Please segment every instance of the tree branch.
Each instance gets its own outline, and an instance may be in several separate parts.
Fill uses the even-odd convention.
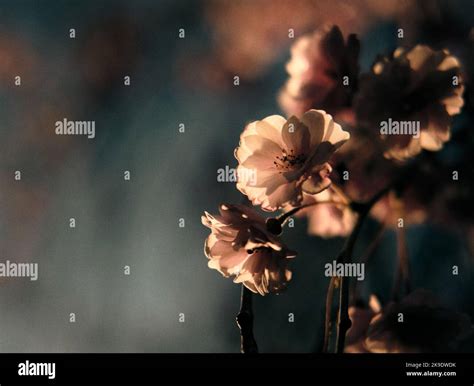
[[[386,220],[380,224],[375,235],[373,239],[367,248],[362,255],[360,259],[360,263],[366,265],[371,257],[376,251],[385,233],[387,226],[387,222]],[[352,295],[351,300],[355,301],[359,298],[358,293],[360,286],[356,285],[360,282],[355,280],[352,289]]]
[[[337,263],[350,263],[352,259],[353,250],[358,237],[364,222],[373,205],[388,192],[389,192],[392,186],[388,186],[376,194],[368,201],[364,203],[351,202],[351,208],[359,214],[357,221],[341,252],[337,258]],[[345,342],[345,338],[347,331],[351,326],[351,322],[348,314],[349,298],[349,277],[340,277],[338,322],[337,327],[336,350],[337,353],[342,353],[344,350]]]
[[[289,211],[282,214],[276,218],[283,226],[288,219],[288,218],[295,214],[299,211],[306,208],[317,205],[322,204],[331,204],[341,206],[347,206],[348,204],[344,202],[339,202],[331,200],[325,200],[323,201],[318,201],[300,206],[294,208]]]
[[[392,299],[397,301],[400,295],[400,290],[403,290],[401,296],[408,294],[411,290],[410,276],[409,261],[408,248],[406,238],[406,233],[405,228],[403,223],[403,226],[396,229],[397,241],[398,263],[394,286],[392,292]],[[403,203],[400,203],[399,212],[400,219],[404,217],[405,212]]]
[[[245,354],[250,353],[258,353],[258,347],[253,334],[253,324],[252,295],[253,295],[251,291],[242,284],[241,301],[241,307],[239,312],[236,318],[237,324],[239,327],[241,335],[241,353]]]
[[[335,286],[337,278],[335,277],[331,277],[328,288],[327,292],[326,301],[325,324],[325,328],[323,348],[323,352],[328,352],[329,346],[329,342],[331,335],[332,324],[331,323],[331,315],[334,291]]]

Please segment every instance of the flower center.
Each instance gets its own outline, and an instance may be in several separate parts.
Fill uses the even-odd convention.
[[[276,156],[276,161],[273,162],[276,168],[280,170],[280,174],[285,171],[293,170],[304,164],[306,160],[306,156],[303,154],[297,154],[299,155],[294,154],[294,150],[290,148],[289,152],[282,150],[282,156]]]

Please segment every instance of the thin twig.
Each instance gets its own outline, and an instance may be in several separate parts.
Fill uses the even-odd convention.
[[[387,186],[376,194],[367,203],[352,203],[351,207],[358,212],[359,215],[356,223],[342,250],[337,259],[337,263],[351,263],[353,250],[361,229],[365,220],[373,205],[391,189],[391,186]],[[347,331],[351,326],[351,322],[348,314],[349,296],[349,277],[341,277],[340,282],[340,292],[337,330],[336,347],[336,352],[341,354],[344,350],[345,342],[345,338]]]
[[[347,331],[351,326],[351,321],[348,314],[348,302],[349,294],[348,277],[344,276],[340,278],[339,299],[338,322],[337,326],[336,349],[336,353],[342,353],[345,345],[345,336]],[[361,229],[366,216],[368,212],[365,210],[360,212],[356,224],[343,249],[337,259],[337,263],[350,263],[354,246]]]
[[[287,212],[284,213],[277,217],[278,220],[283,226],[288,219],[288,218],[295,214],[299,211],[308,207],[309,207],[321,204],[330,204],[344,206],[348,206],[349,204],[347,203],[339,202],[331,200],[326,200],[324,201],[317,201],[309,204],[301,205],[303,206],[296,207]]]
[[[373,240],[371,242],[360,258],[360,262],[363,263],[367,263],[372,255],[376,251],[379,244],[382,239],[387,227],[387,224],[388,223],[384,222],[379,224],[378,228]]]
[[[367,265],[368,262],[377,249],[378,246],[382,240],[385,233],[387,227],[387,223],[386,218],[379,226],[375,235],[373,239],[362,255],[359,262],[362,264]],[[352,290],[353,294],[352,300],[358,299],[358,289],[360,286],[356,285],[360,282],[357,279],[354,283]]]
[[[399,298],[401,290],[405,292],[400,295],[402,296],[409,293],[411,289],[410,276],[409,261],[408,248],[406,238],[406,233],[405,228],[403,223],[403,227],[396,227],[398,263],[394,286],[392,292],[392,299],[396,302]],[[398,209],[399,216],[403,219],[405,211],[403,202],[399,202],[401,203]]]
[[[330,341],[332,327],[331,322],[331,318],[333,298],[334,290],[337,277],[331,277],[327,292],[326,300],[325,321],[325,328],[323,348],[323,352],[328,352],[329,346],[329,339]]]
[[[241,301],[241,307],[239,312],[236,318],[237,324],[239,327],[241,335],[241,353],[245,354],[250,353],[258,353],[258,347],[253,334],[253,320],[252,297],[252,292],[246,287],[242,284]]]

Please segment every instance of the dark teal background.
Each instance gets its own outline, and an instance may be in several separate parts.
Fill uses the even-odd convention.
[[[215,212],[220,202],[240,202],[243,198],[232,183],[217,183],[217,168],[236,165],[233,152],[245,123],[280,112],[275,97],[286,78],[284,65],[289,56],[289,42],[285,44],[257,77],[242,80],[240,87],[232,87],[233,72],[222,79],[230,85],[212,86],[194,58],[213,56],[214,29],[203,15],[208,3],[196,1],[11,1],[0,1],[0,260],[39,262],[39,280],[9,279],[0,280],[0,352],[238,352],[240,335],[234,320],[239,307],[239,287],[208,268],[202,245],[208,232],[199,219],[204,210]],[[285,242],[299,253],[293,264],[293,279],[286,294],[255,298],[255,334],[262,352],[309,352],[320,346],[325,294],[328,279],[324,275],[324,264],[334,259],[342,245],[343,239],[324,240],[306,235],[306,221],[300,219],[284,235]],[[448,305],[473,315],[474,265],[465,240],[456,233],[439,225],[422,225],[407,230],[414,285],[431,289]],[[395,267],[395,236],[389,231],[367,270],[363,294],[374,292],[385,302],[389,298]],[[389,19],[373,21],[362,35],[361,65],[366,71],[377,53],[388,53],[398,45],[394,34],[397,24]],[[473,25],[473,1],[439,2],[454,23],[445,28],[453,32],[453,42]],[[55,136],[53,123],[64,118],[96,121],[96,139]],[[426,22],[418,31],[418,42],[440,44],[439,28]],[[358,255],[369,242],[377,225],[371,222],[358,243]],[[472,108],[455,122],[472,122]],[[13,76],[22,75],[22,87],[14,87]],[[460,276],[451,276],[452,264],[460,265]],[[13,171],[22,170],[22,181],[13,181]],[[178,28],[186,29],[186,39],[177,39]],[[131,181],[123,181],[123,170],[131,170]],[[131,87],[123,86],[124,75],[131,75]],[[69,229],[69,217],[76,218],[77,228]],[[131,276],[123,276],[123,266],[131,266]],[[69,28],[76,28],[76,39],[69,39]],[[185,133],[178,133],[178,123],[185,123]],[[178,228],[178,218],[185,218],[185,228]],[[76,313],[76,323],[69,323],[69,313]],[[185,313],[185,323],[178,323],[178,313]],[[295,314],[295,323],[288,323],[288,313]],[[235,34],[247,25],[235,25]]]

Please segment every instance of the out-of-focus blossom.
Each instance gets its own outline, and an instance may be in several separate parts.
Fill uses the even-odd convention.
[[[287,267],[290,258],[293,258],[296,254],[288,250],[278,237],[269,232],[266,227],[265,219],[253,209],[244,205],[238,205],[222,204],[219,209],[220,215],[214,216],[206,212],[202,219],[202,224],[211,229],[211,234],[206,238],[204,252],[209,259],[208,266],[212,269],[218,270],[224,277],[235,276],[234,283],[241,283],[254,292],[264,295],[270,292],[279,292],[285,289],[291,278],[291,272]]]
[[[295,117],[287,119],[276,115],[249,124],[241,135],[239,147],[235,150],[235,155],[239,163],[237,170],[238,181],[237,188],[249,198],[254,205],[261,205],[263,210],[272,211],[287,205],[297,206],[301,203],[303,192],[310,194],[316,194],[327,188],[331,182],[329,175],[332,169],[328,162],[334,152],[350,138],[349,133],[343,130],[340,125],[333,121],[331,115],[319,110],[310,110],[302,116],[301,120]]]
[[[397,49],[391,58],[385,57],[377,61],[372,68],[372,72],[361,77],[359,93],[355,101],[355,105],[358,123],[380,135],[381,122],[395,121],[419,123],[419,133],[398,134],[392,133],[382,136],[384,144],[386,157],[402,160],[416,155],[423,149],[434,151],[439,150],[450,137],[451,116],[459,113],[463,103],[462,93],[464,88],[461,82],[460,65],[459,61],[446,50],[435,51],[425,45],[419,45],[408,51],[402,48]]]
[[[400,219],[402,219],[404,226],[411,224],[418,224],[422,223],[427,219],[428,213],[428,209],[427,205],[424,205],[422,200],[417,199],[414,195],[413,189],[409,186],[404,190],[402,198],[397,197],[395,193],[393,192],[382,197],[374,206],[371,211],[371,216],[384,223],[389,227],[395,228],[399,226]]]
[[[398,167],[392,160],[385,159],[381,150],[381,140],[371,134],[359,129],[358,127],[350,128],[351,136],[351,140],[346,143],[334,156],[331,163],[334,169],[334,179],[347,195],[352,199],[356,201],[367,201],[376,193],[382,189],[393,179],[396,174]]]
[[[368,352],[365,346],[364,341],[366,337],[370,322],[373,318],[381,312],[381,306],[379,300],[375,295],[371,295],[369,301],[368,307],[361,305],[350,306],[348,311],[351,322],[351,328],[347,331],[346,340],[345,352],[350,353],[363,353]]]
[[[291,48],[291,59],[285,66],[290,77],[280,92],[278,99],[281,107],[288,116],[294,115],[300,116],[306,111],[312,108],[319,108],[334,114],[341,110],[350,106],[353,91],[357,86],[357,80],[359,69],[358,60],[360,44],[355,35],[351,34],[345,41],[340,29],[336,26],[326,26],[311,34],[300,37]]]
[[[389,353],[406,352],[439,352],[456,351],[461,341],[469,336],[474,331],[470,320],[467,315],[449,309],[439,304],[435,297],[429,292],[425,290],[416,290],[398,303],[389,303],[381,313],[372,319],[365,343],[368,350],[372,352],[385,352]],[[401,314],[403,318],[403,322],[398,321]]]
[[[339,195],[335,193],[329,188],[320,193],[315,195],[304,194],[302,205],[312,205],[298,212],[296,216],[307,216],[308,220],[308,233],[314,235],[327,238],[329,237],[344,236],[348,235],[352,230],[355,224],[357,216],[351,209],[348,202]],[[335,202],[333,203],[325,203],[327,202]]]
[[[413,292],[397,303],[392,302],[383,308],[370,306],[370,308],[351,307],[349,313],[353,326],[348,330],[346,352],[361,353],[405,353],[446,352],[459,351],[466,342],[472,339],[474,330],[469,317],[465,314],[451,310],[441,305],[434,296],[427,290],[420,289]]]
[[[228,79],[237,74],[243,79],[250,81],[259,77],[280,55],[294,41],[289,32],[290,28],[296,37],[327,24],[336,24],[344,31],[363,33],[375,23],[389,19],[397,20],[417,5],[412,1],[390,0],[381,1],[375,0],[248,0],[223,1],[216,0],[207,2],[205,13],[212,33],[214,45],[211,53],[206,54],[205,58],[197,61],[206,69],[213,68],[213,72],[207,72],[212,80],[216,71]],[[231,82],[220,82],[221,86]]]
[[[2,29],[0,32],[0,80],[6,84],[10,85],[14,80],[14,76],[19,75],[24,79],[28,79],[28,82],[24,82],[23,87],[28,87],[30,83],[36,84],[36,78],[34,74],[35,68],[40,65],[37,53],[34,50],[27,42],[19,38],[18,35],[7,30]]]
[[[314,3],[310,0],[295,1],[281,0],[259,0],[255,1],[239,0],[230,2],[216,1],[209,1],[206,11],[206,17],[213,31],[214,43],[213,55],[211,56],[226,73],[238,75],[243,79],[253,79],[260,75],[264,69],[274,61],[285,47],[293,41],[289,37],[289,29],[292,28],[296,32],[314,27]]]
[[[353,130],[351,134],[351,140],[337,152],[333,158],[332,163],[334,170],[334,175],[333,179],[338,185],[341,191],[352,200],[358,202],[364,202],[369,200],[378,192],[385,188],[397,175],[400,167],[391,160],[385,159],[380,149],[380,142],[377,137],[368,136],[358,130]],[[382,222],[386,222],[386,215],[389,210],[384,196],[376,203],[371,211],[372,215]],[[349,223],[349,218],[350,209],[346,207],[345,211],[348,224],[353,222],[354,214],[351,215],[352,218]]]
[[[471,161],[463,159],[462,164],[454,164],[448,165],[441,163],[435,159],[437,153],[424,153],[413,163],[401,163],[383,156],[381,141],[378,137],[371,136],[357,128],[351,132],[351,140],[336,153],[331,162],[334,169],[331,179],[342,189],[342,191],[354,201],[363,202],[368,200],[385,187],[398,181],[398,195],[392,194],[385,195],[373,206],[370,215],[379,221],[385,223],[387,227],[398,227],[400,215],[399,209],[403,209],[403,215],[404,225],[418,224],[430,221],[440,224],[463,224],[472,219],[472,212],[469,204],[473,189],[469,188],[472,172],[468,166]],[[453,183],[453,170],[457,171],[463,178]],[[457,134],[452,141],[459,142]]]

